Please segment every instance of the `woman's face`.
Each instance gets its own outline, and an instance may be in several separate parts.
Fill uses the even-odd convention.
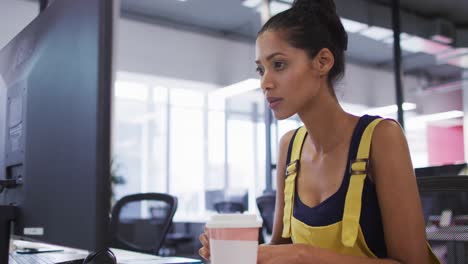
[[[315,96],[320,91],[320,74],[318,62],[314,59],[310,59],[305,50],[292,47],[283,37],[284,33],[277,31],[265,31],[257,38],[256,45],[256,58],[257,70],[261,78],[261,87],[270,107],[273,111],[274,115],[277,119],[285,119],[313,104]]]

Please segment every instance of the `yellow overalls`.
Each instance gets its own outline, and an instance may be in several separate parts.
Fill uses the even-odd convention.
[[[283,230],[282,237],[287,238],[291,238],[293,243],[300,243],[322,248],[330,249],[340,254],[356,256],[366,256],[372,258],[377,258],[367,245],[360,225],[361,205],[362,194],[364,183],[367,173],[367,169],[371,140],[374,128],[383,119],[379,118],[371,122],[364,131],[358,149],[356,160],[352,161],[351,166],[351,175],[345,201],[343,217],[342,221],[326,226],[310,226],[300,221],[293,216],[293,208],[295,189],[295,182],[299,169],[299,164],[302,146],[307,134],[305,127],[299,128],[294,138],[291,154],[290,162],[287,167],[284,194],[285,205],[284,207]],[[429,256],[431,264],[441,264],[429,246]]]

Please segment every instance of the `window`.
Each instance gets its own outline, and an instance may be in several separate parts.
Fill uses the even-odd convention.
[[[171,104],[170,111],[170,143],[169,147],[170,157],[169,183],[170,188],[169,193],[178,197],[178,211],[191,215],[197,214],[204,209],[204,199],[203,195],[204,185],[204,174],[205,170],[204,161],[205,157],[204,150],[204,124],[205,122],[203,112],[204,98],[204,94],[199,92],[178,89],[170,90],[170,100]]]
[[[228,99],[210,97],[209,91],[214,88],[207,84],[193,83],[188,85],[186,81],[160,79],[156,77],[142,77],[119,73],[115,87],[113,139],[113,150],[114,174],[123,178],[125,183],[115,183],[113,190],[116,199],[129,194],[144,192],[156,192],[169,193],[178,197],[178,208],[175,219],[184,219],[203,216],[211,206],[204,196],[212,194],[217,197],[228,196],[248,197],[248,209],[252,212],[256,211],[255,198],[262,194],[265,188],[265,127],[263,119],[263,97],[261,93],[232,97]],[[296,128],[299,122],[293,119],[279,122],[276,134],[282,135],[288,130]],[[273,164],[275,162],[277,139],[272,130]]]

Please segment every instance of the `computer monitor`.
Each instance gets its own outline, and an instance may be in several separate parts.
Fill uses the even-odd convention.
[[[434,192],[424,192],[420,193],[421,201],[426,222],[429,223],[431,216],[440,216],[444,210],[451,210],[454,216],[468,215],[468,207],[466,207],[468,200],[468,194],[463,192],[443,192],[438,191]],[[415,174],[418,179],[428,177],[443,177],[454,176],[464,174],[467,167],[467,163],[458,163],[454,164],[448,164],[444,165],[415,168]]]
[[[420,177],[441,176],[450,176],[459,175],[465,168],[466,170],[467,164],[465,163],[459,163],[455,164],[450,164],[437,166],[433,166],[425,167],[415,168],[415,173],[416,177]]]
[[[215,204],[219,202],[235,202],[243,205],[244,210],[248,211],[248,190],[243,188],[239,189],[231,189],[223,190],[225,189],[207,190],[205,192],[205,209],[209,211],[216,211]]]
[[[225,200],[225,191],[222,189],[218,189],[214,190],[206,190],[205,193],[205,209],[209,211],[216,211],[214,204]]]
[[[113,0],[55,0],[10,42],[0,52],[0,180],[12,180],[21,185],[5,189],[0,195],[0,205],[15,205],[18,209],[18,214],[14,223],[13,234],[20,237],[70,247],[91,250],[96,250],[107,246],[107,242],[111,192],[110,187],[110,150],[112,79],[112,32],[114,16]]]

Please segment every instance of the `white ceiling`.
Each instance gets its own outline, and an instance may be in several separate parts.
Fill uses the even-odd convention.
[[[122,16],[194,31],[253,43],[261,24],[260,14],[256,10],[242,6],[242,0],[188,0],[184,1],[174,0],[121,0],[121,6]],[[456,0],[401,0],[403,12],[413,14],[419,18],[430,21],[431,18],[444,18],[454,23],[458,27],[468,26],[468,1]],[[349,33],[349,46],[347,54],[348,61],[359,64],[391,70],[393,66],[393,45],[371,39],[360,34]],[[444,81],[460,79],[462,71],[459,67],[437,61],[435,56],[424,53],[414,53],[403,51],[403,65],[406,73],[429,76],[431,79]],[[358,9],[358,3],[371,3],[378,7],[387,8],[390,18],[390,0],[336,0],[337,10],[346,10],[345,14],[359,14],[360,10],[352,11],[353,2]],[[368,9],[375,10],[373,6]]]

